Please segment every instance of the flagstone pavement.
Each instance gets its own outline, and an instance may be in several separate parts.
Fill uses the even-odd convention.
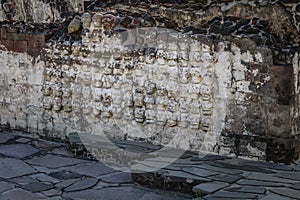
[[[69,144],[44,140],[33,134],[26,134],[21,132],[4,130],[0,129],[0,200],[21,200],[42,199],[57,200],[61,199],[112,200],[152,200],[215,199],[252,199],[271,200],[300,199],[300,161],[291,165],[287,165],[253,161],[215,155],[208,155],[201,157],[194,154],[186,154],[167,166],[155,169],[158,162],[165,162],[170,158],[166,154],[151,158],[146,158],[142,161],[138,161],[130,168],[135,172],[117,169],[97,161],[75,156],[69,149]],[[151,148],[142,144],[137,147],[134,143],[122,141],[122,145],[131,149]],[[154,172],[143,173],[134,173],[137,171],[147,170],[147,168]],[[140,177],[146,178],[143,182]]]

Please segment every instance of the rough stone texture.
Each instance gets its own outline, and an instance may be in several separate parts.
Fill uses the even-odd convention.
[[[45,141],[37,138],[30,138],[14,133],[15,137],[0,146],[13,145],[19,146],[19,141],[28,141],[27,145],[40,149],[40,153],[33,154],[31,159],[23,158],[9,158],[2,154],[0,158],[0,199],[82,199],[111,199],[115,200],[128,199],[138,200],[153,199],[169,200],[200,199],[299,199],[300,184],[296,172],[299,161],[287,166],[281,164],[250,161],[239,158],[211,155],[202,156],[195,153],[187,151],[173,162],[174,156],[169,149],[163,153],[164,157],[160,154],[144,160],[135,160],[134,164],[130,170],[127,166],[119,165],[117,171],[96,161],[77,158],[71,154],[57,155],[53,152],[67,151],[67,147],[61,143],[53,142],[49,145],[41,145],[37,148],[36,144],[45,144]],[[125,143],[130,149],[139,146],[149,146],[149,143],[118,141],[118,143]],[[161,166],[160,162],[168,166],[162,168],[154,168]],[[36,166],[37,162],[44,167]],[[140,185],[148,186],[143,189]],[[53,165],[48,164],[53,160]],[[164,188],[168,191],[160,191]],[[113,169],[118,166],[112,165]],[[29,163],[27,165],[22,159]],[[9,131],[4,134],[11,134]],[[138,149],[143,153],[143,149]]]
[[[17,159],[9,158],[1,158],[0,161],[0,169],[1,167],[0,173],[0,177],[3,178],[10,178],[17,177],[25,175],[34,173],[35,171],[33,168],[22,161]]]
[[[146,1],[74,1],[15,0],[1,2],[0,17],[1,68],[0,75],[0,101],[1,107],[0,124],[6,128],[24,130],[51,138],[65,139],[71,133],[106,135],[110,138],[147,141],[152,143],[184,149],[205,151],[271,161],[289,163],[299,156],[299,88],[299,3],[295,1]],[[127,150],[133,152],[145,148],[137,146]]]

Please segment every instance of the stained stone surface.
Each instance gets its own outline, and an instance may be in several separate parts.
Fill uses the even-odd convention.
[[[105,165],[97,161],[80,158],[69,153],[64,143],[51,143],[51,145],[35,145],[40,143],[39,139],[22,136],[16,136],[5,143],[0,144],[0,148],[9,144],[11,147],[21,145],[16,140],[22,140],[27,141],[26,147],[31,146],[39,151],[30,158],[10,158],[8,155],[0,158],[0,199],[51,199],[55,200],[66,199],[105,199],[118,200],[127,199],[140,200],[153,199],[158,200],[213,199],[223,199],[227,200],[236,199],[262,199],[266,200],[299,199],[300,187],[296,169],[298,164],[284,166],[280,164],[256,162],[238,158],[210,155],[202,157],[193,152],[187,152],[177,159],[173,159],[176,153],[168,151],[163,155],[161,154],[133,162],[130,170],[129,166]],[[118,141],[134,148],[138,146],[149,146],[139,143]],[[106,156],[120,158],[110,151],[106,151]],[[168,165],[162,169],[156,167],[161,165]],[[15,151],[20,151],[17,147]],[[104,148],[109,146],[97,147]],[[144,147],[140,151],[144,151]]]

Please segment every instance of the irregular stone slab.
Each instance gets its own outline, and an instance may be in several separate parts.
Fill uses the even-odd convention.
[[[241,174],[244,172],[240,170],[238,170],[230,169],[218,167],[213,166],[205,164],[200,164],[202,165],[197,165],[198,168],[201,168],[209,170],[218,172],[226,174],[234,175]]]
[[[229,183],[233,183],[237,181],[242,178],[244,177],[241,175],[228,175],[220,174],[222,175],[217,175],[209,177],[211,179],[217,181]]]
[[[0,158],[0,177],[3,178],[8,179],[12,178],[26,175],[31,174],[36,172],[33,168],[24,162],[20,160],[13,158]]]
[[[51,151],[54,155],[55,154],[66,156],[69,157],[67,156],[73,157],[73,156],[72,152],[68,150],[65,148],[57,148]]]
[[[14,136],[13,135],[0,133],[0,144],[6,143],[8,141],[14,138]]]
[[[300,190],[300,182],[297,183],[291,186],[291,188],[298,190]]]
[[[117,171],[103,164],[99,163],[89,163],[87,164],[81,164],[71,167],[65,168],[65,169],[73,172],[79,174],[93,177],[97,177],[103,175],[115,172]]]
[[[70,180],[65,180],[61,182],[56,184],[55,187],[59,189],[63,189],[71,185],[80,180],[81,179],[68,179]]]
[[[217,192],[211,195],[213,197],[229,198],[234,199],[238,198],[241,199],[257,199],[258,195],[256,194],[250,194],[238,192],[232,192],[221,191]]]
[[[17,188],[12,190],[11,190],[2,194],[0,194],[0,199],[7,200],[29,200],[42,199],[46,198],[43,195],[37,194],[32,193],[19,188]]]
[[[166,195],[158,193],[150,192],[145,194],[138,200],[181,200],[185,199],[183,197],[179,197],[174,195]]]
[[[279,182],[275,183],[277,182],[271,182],[263,181],[255,180],[241,179],[243,180],[239,180],[237,183],[241,185],[255,186],[270,187],[285,187],[288,185]]]
[[[194,167],[184,167],[186,168],[181,169],[185,172],[195,175],[203,177],[214,176],[212,175],[216,175],[219,173],[211,171],[198,168]]]
[[[191,159],[193,161],[207,161],[220,160],[231,159],[230,157],[218,155],[208,154],[206,155],[199,155],[197,158],[196,156]]]
[[[281,173],[277,173],[273,176],[276,176],[282,178],[289,179],[293,180],[300,181],[300,173],[298,172],[279,172]]]
[[[81,159],[64,157],[56,155],[49,155],[48,153],[48,155],[37,157],[31,159],[26,161],[28,163],[34,165],[51,168],[58,168],[62,167],[71,166],[82,163],[88,162],[87,160],[83,160]]]
[[[39,192],[51,189],[52,189],[55,187],[51,184],[39,182],[33,182],[35,183],[31,183],[26,185],[22,185],[21,188],[28,191],[35,192]]]
[[[29,184],[37,181],[34,179],[29,175],[25,176],[23,176],[15,178],[9,179],[9,181],[10,181],[17,184],[22,185]]]
[[[182,179],[186,181],[187,182],[193,182],[193,180],[201,181],[202,182],[207,182],[212,180],[207,178],[206,178],[190,174],[185,172],[179,171],[168,171],[162,174],[163,177],[168,177],[176,179]]]
[[[152,172],[160,170],[160,168],[157,168],[144,165],[140,164],[136,164],[136,165],[131,166],[131,170],[133,173],[148,172]]]
[[[24,158],[32,155],[38,152],[39,152],[39,150],[27,144],[10,144],[8,145],[4,145],[0,146],[0,154],[6,155],[6,156],[18,158]]]
[[[127,146],[135,146],[154,151],[161,149],[163,147],[160,145],[154,145],[150,143],[142,142],[138,142],[126,140],[117,140],[113,141],[114,143]]]
[[[101,179],[101,180],[107,182],[112,183],[116,183],[120,184],[125,183],[130,183],[132,182],[131,175],[130,173],[122,172],[118,172],[116,173],[110,174],[98,177]]]
[[[267,169],[281,170],[284,171],[292,171],[294,169],[293,166],[281,164],[276,163],[272,163],[257,161],[244,161],[243,164],[250,166],[254,166],[255,168],[255,166]]]
[[[86,178],[79,180],[73,184],[69,186],[64,189],[65,192],[72,192],[79,191],[83,190],[88,189],[94,186],[98,183],[98,179],[96,178]]]
[[[275,177],[275,176],[268,174],[260,173],[256,172],[252,172],[247,178],[247,179],[256,180],[266,181],[273,182],[286,183],[291,184],[295,183],[295,181],[287,179]]]
[[[260,199],[261,200],[291,200],[291,198],[287,197],[286,197],[272,193],[270,193]]]
[[[42,173],[38,173],[38,174],[31,175],[32,178],[40,181],[43,182],[57,183],[61,181],[60,180],[52,177],[46,174]]]
[[[271,192],[284,196],[296,199],[300,199],[300,191],[298,190],[294,190],[286,188],[273,188],[272,187]]]
[[[225,190],[225,191],[234,192],[252,193],[257,194],[265,194],[266,190],[265,188],[259,187],[246,186],[242,187],[233,187],[226,189]]]
[[[26,143],[30,142],[31,140],[32,139],[24,138],[20,138],[16,140],[16,142],[25,144]]]
[[[42,148],[53,148],[62,146],[58,143],[51,142],[42,140],[35,140],[37,141],[33,141],[32,144],[33,144],[37,147]]]
[[[62,194],[62,191],[60,190],[55,189],[51,189],[49,190],[41,192],[48,197],[58,196]]]
[[[61,196],[65,199],[69,198],[74,199],[79,199],[98,200],[119,200],[124,199],[133,200],[137,200],[141,198],[144,193],[143,191],[135,188],[129,187],[118,187],[114,188],[106,188],[99,190],[86,190],[78,192],[65,193]]]
[[[224,162],[218,161],[214,162],[208,161],[210,162],[205,162],[206,164],[217,167],[231,169],[235,169],[243,171],[256,172],[266,173],[270,174],[274,173],[273,171],[258,167],[258,166],[243,165],[235,164],[231,164]]]
[[[218,182],[207,182],[209,183],[204,183],[194,186],[192,190],[194,191],[192,192],[198,193],[200,192],[206,194],[210,194],[226,187],[230,185],[228,183]]]
[[[72,172],[65,170],[61,170],[63,171],[51,172],[49,175],[49,176],[54,177],[54,178],[63,180],[70,179],[81,178],[83,175],[73,172]]]
[[[0,182],[0,194],[6,191],[11,190],[14,188],[14,185],[10,183],[2,182]]]

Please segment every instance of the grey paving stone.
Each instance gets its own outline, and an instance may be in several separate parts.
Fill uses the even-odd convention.
[[[73,172],[65,170],[60,170],[62,171],[51,172],[49,175],[49,176],[54,177],[54,178],[63,180],[70,179],[80,178],[84,176],[83,175]]]
[[[123,145],[128,147],[131,146],[135,146],[140,147],[144,149],[148,149],[154,151],[156,151],[162,148],[162,146],[158,145],[154,145],[150,143],[142,142],[138,142],[126,140],[116,140],[118,141],[113,141],[114,143]]]
[[[244,177],[241,175],[233,175],[219,174],[221,175],[217,175],[209,177],[211,179],[217,181],[229,183],[233,183],[237,181],[242,178]]]
[[[65,168],[65,169],[79,174],[93,177],[97,177],[102,175],[112,173],[117,171],[103,164],[99,163],[88,163],[86,164],[81,164],[74,166]]]
[[[44,199],[44,196],[39,194],[35,194],[24,190],[19,188],[18,188],[11,190],[2,194],[0,194],[0,199],[3,200],[31,200],[40,199]]]
[[[300,181],[300,173],[298,172],[279,172],[281,173],[277,173],[273,176],[276,176],[282,178],[289,179],[293,180]]]
[[[119,183],[112,183],[104,182],[100,180],[99,181],[96,186],[93,187],[93,189],[101,189],[109,187],[115,187],[119,186]]]
[[[180,171],[168,171],[162,174],[163,177],[167,177],[175,179],[180,179],[190,182],[188,181],[195,180],[205,182],[211,181],[211,179],[206,178],[194,175],[192,175],[188,173]]]
[[[257,199],[258,195],[256,194],[252,194],[237,192],[229,192],[223,191],[219,191],[217,192],[212,194],[211,196],[214,197],[228,198],[235,199]]]
[[[62,194],[62,191],[58,189],[51,189],[49,190],[41,192],[46,196],[49,197],[58,196]]]
[[[34,165],[41,166],[49,168],[58,168],[68,166],[72,166],[77,164],[89,162],[86,160],[85,160],[74,158],[64,157],[57,155],[52,155],[46,154],[48,155],[33,158],[29,160],[26,160],[27,163]]]
[[[150,192],[145,194],[138,200],[183,200],[183,197],[181,197],[173,195],[166,195],[158,193]]]
[[[30,142],[31,140],[32,139],[24,138],[20,138],[16,140],[16,142],[25,144],[26,143]]]
[[[0,193],[2,193],[6,191],[11,190],[14,188],[14,185],[10,183],[4,182],[0,182]]]
[[[37,147],[42,148],[51,148],[60,147],[61,145],[61,144],[53,142],[41,140],[37,140],[35,141],[34,141],[31,143]]]
[[[60,182],[60,180],[52,177],[46,174],[42,173],[38,173],[38,174],[31,175],[30,177],[32,177],[32,178],[42,182],[56,183]]]
[[[19,185],[24,185],[29,184],[35,182],[36,182],[38,181],[34,179],[29,175],[25,176],[23,176],[15,178],[10,179],[8,180]]]
[[[284,196],[296,199],[300,199],[300,192],[299,190],[295,190],[286,188],[273,188],[272,187],[271,192]]]
[[[54,153],[52,154],[56,154],[65,156],[69,157],[73,157],[73,156],[72,152],[63,147],[61,148],[56,148],[50,152]]]
[[[195,161],[207,161],[222,160],[231,159],[230,157],[218,155],[208,154],[206,155],[201,155],[195,156],[190,160]]]
[[[266,193],[266,189],[262,187],[261,187],[246,186],[242,187],[232,187],[225,189],[225,191],[234,192],[252,193],[257,194],[264,194]]]
[[[227,183],[221,182],[217,182],[213,181],[213,182],[204,183],[194,186],[192,190],[194,191],[192,192],[198,193],[200,192],[206,194],[210,194],[224,188],[229,186],[229,184]]]
[[[217,167],[205,164],[200,164],[202,165],[197,165],[198,168],[201,168],[213,171],[219,172],[221,173],[233,175],[241,174],[244,172],[241,170],[229,169],[225,168]]]
[[[159,171],[160,169],[161,168],[157,168],[144,165],[140,164],[136,164],[132,166],[131,167],[131,171],[134,173],[144,172],[148,172]]]
[[[298,190],[300,190],[300,182],[297,183],[291,186],[291,188]]]
[[[144,194],[144,192],[138,189],[130,187],[118,187],[114,188],[106,188],[99,190],[88,190],[77,192],[67,193],[63,193],[62,197],[65,199],[69,198],[74,199],[79,199],[98,200],[121,200],[125,199],[132,200],[137,200],[141,198]]]
[[[161,162],[153,161],[146,159],[148,160],[140,161],[136,161],[137,164],[141,164],[145,166],[149,167],[153,169],[160,169],[164,168],[170,164],[171,162],[170,163],[166,162]]]
[[[148,153],[151,155],[165,157],[174,158],[178,158],[183,155],[186,151],[185,150],[177,149],[166,147],[163,148],[158,151],[152,153]]]
[[[39,182],[33,182],[35,183],[31,183],[26,185],[22,185],[21,188],[28,191],[35,192],[39,192],[52,189],[55,187],[52,184]]]
[[[287,197],[286,197],[272,193],[270,193],[265,196],[259,199],[262,200],[293,200],[291,198]]]
[[[118,173],[109,174],[102,176],[98,177],[100,178],[100,180],[111,183],[116,183],[120,184],[125,183],[130,183],[132,182],[131,175],[130,173],[122,172],[116,172]]]
[[[191,174],[203,177],[214,176],[212,175],[216,175],[219,173],[211,171],[198,168],[194,167],[185,167],[181,169],[183,170],[183,171]]]
[[[8,179],[34,173],[36,172],[33,168],[24,162],[18,159],[12,158],[0,158],[0,177],[6,179]]]
[[[65,192],[72,192],[79,191],[83,190],[88,189],[96,185],[98,181],[98,179],[96,178],[85,178],[77,181],[73,184],[69,186],[64,189]]]
[[[288,185],[278,182],[271,182],[263,181],[255,180],[241,179],[243,180],[239,180],[237,183],[241,185],[253,186],[270,187],[285,187]]]
[[[64,180],[59,183],[55,184],[55,187],[61,189],[63,189],[75,183],[75,182],[81,180],[79,179],[67,179],[69,180]]]
[[[279,178],[274,176],[270,174],[259,173],[257,172],[252,172],[247,178],[247,179],[256,180],[267,181],[272,182],[276,182],[292,184],[296,182],[295,180],[291,180],[283,178]]]
[[[0,154],[2,154],[11,157],[20,158],[24,158],[31,155],[36,153],[40,151],[39,150],[27,144],[10,144],[8,145],[1,145],[0,148]]]
[[[7,141],[14,138],[14,136],[13,135],[0,133],[0,144],[6,143]]]
[[[294,167],[290,165],[286,165],[277,163],[271,163],[259,161],[244,161],[245,166],[246,165],[259,167],[267,169],[271,169],[285,171],[291,171],[295,168]]]
[[[47,198],[47,200],[64,200],[60,197],[50,197],[52,198]]]
[[[266,173],[270,174],[275,173],[271,170],[266,169],[256,166],[245,165],[235,164],[230,164],[225,162],[219,161],[211,162],[210,160],[209,162],[205,162],[206,164],[217,167],[230,169],[234,169],[243,171],[256,172]]]

